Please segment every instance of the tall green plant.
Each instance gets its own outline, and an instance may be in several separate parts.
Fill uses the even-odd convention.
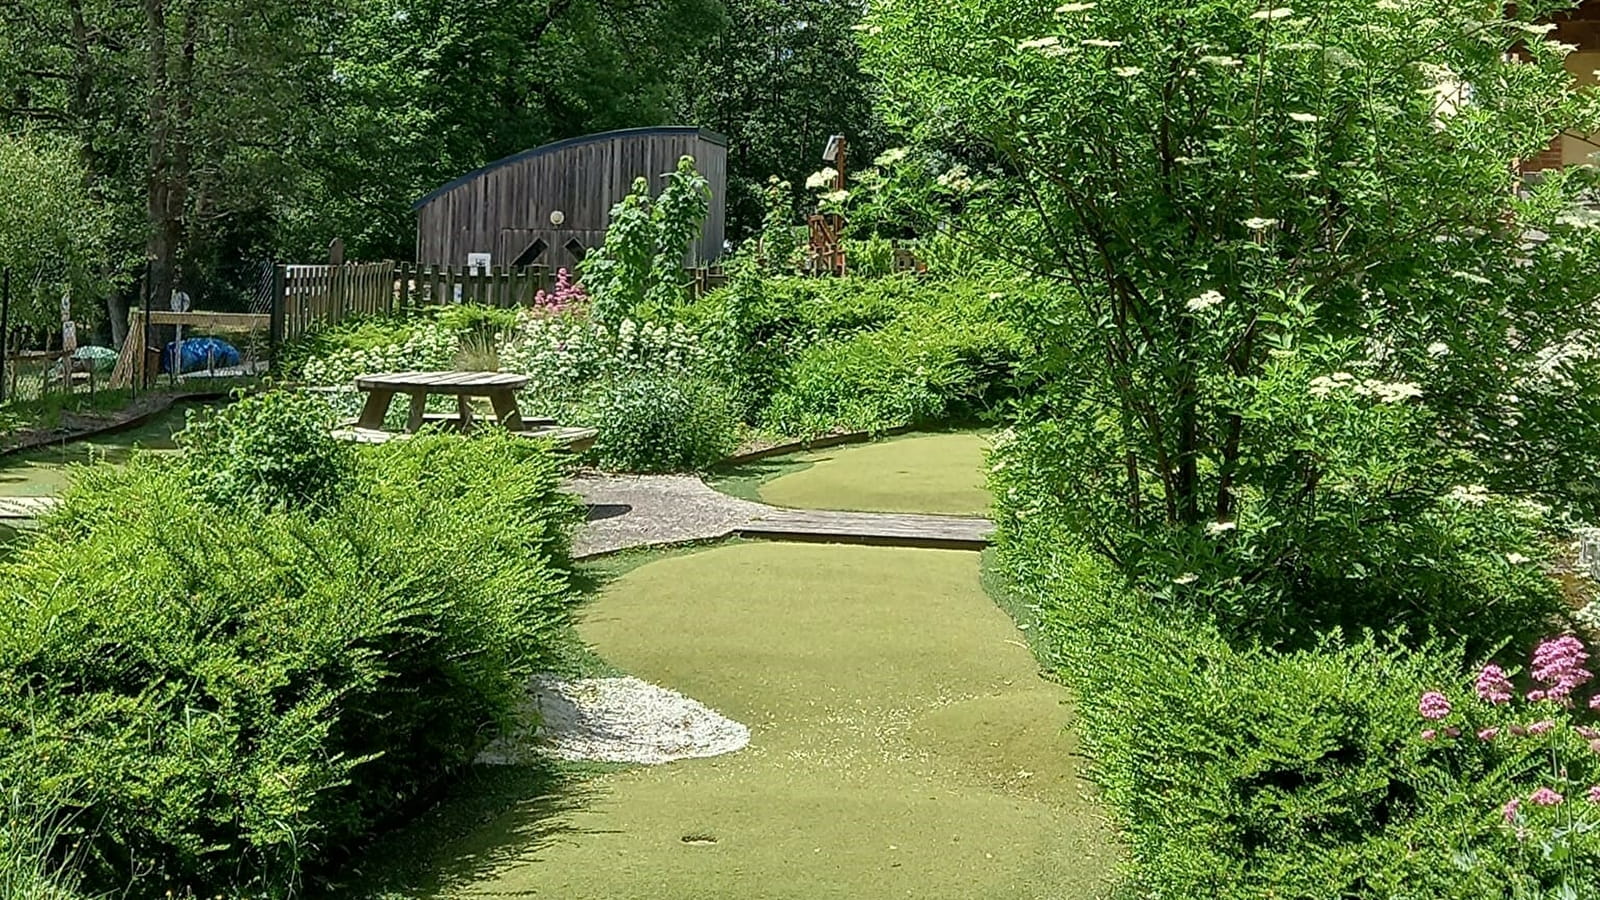
[[[1599,291],[1596,232],[1569,204],[1582,175],[1555,175],[1534,188],[1519,183],[1515,161],[1535,156],[1562,129],[1596,121],[1593,98],[1568,92],[1567,47],[1545,39],[1548,16],[1573,4],[1338,0],[1294,7],[1243,0],[1024,0],[886,0],[870,13],[864,38],[898,123],[912,135],[919,159],[965,159],[920,195],[930,216],[955,212],[963,239],[1056,281],[1060,289],[1018,311],[1041,351],[1032,364],[1043,390],[1025,418],[1062,423],[1059,438],[1042,458],[1051,502],[1118,560],[1149,555],[1152,529],[1229,539],[1232,526],[1315,525],[1331,507],[1375,528],[1413,519],[1454,485],[1485,484],[1491,491],[1592,501],[1593,448],[1600,442],[1600,384],[1586,324]],[[1247,565],[1245,574],[1298,565],[1293,541]]]
[[[709,182],[696,170],[693,157],[683,156],[659,196],[652,197],[648,179],[638,178],[629,194],[613,208],[604,246],[591,253],[581,265],[584,286],[593,297],[592,313],[598,321],[615,326],[629,316],[673,309],[686,300],[685,253],[700,232],[710,204]]]

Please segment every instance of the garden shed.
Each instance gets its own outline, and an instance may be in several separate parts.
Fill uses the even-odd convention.
[[[422,198],[413,206],[418,218],[417,262],[426,265],[468,265],[572,267],[603,241],[611,208],[626,195],[636,177],[647,176],[656,192],[682,156],[692,156],[711,188],[710,208],[700,241],[691,249],[691,262],[711,262],[720,258],[724,241],[727,141],[723,136],[697,127],[671,126],[621,130],[569,139],[516,154],[459,177]]]

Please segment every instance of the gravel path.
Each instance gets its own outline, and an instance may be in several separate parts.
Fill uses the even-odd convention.
[[[574,555],[580,558],[628,549],[723,538],[768,511],[768,507],[719,493],[695,476],[618,476],[586,474],[573,479],[567,486],[579,494],[590,507],[589,520],[575,538]]]
[[[524,720],[541,722],[537,729],[499,738],[479,756],[478,763],[494,765],[526,764],[547,753],[561,759],[657,765],[680,760],[724,755],[744,748],[750,741],[750,729],[676,692],[630,677],[568,680],[543,675],[531,685],[530,697],[522,713]]]
[[[573,478],[567,485],[589,505],[589,519],[574,538],[574,556],[579,559],[633,548],[661,546],[724,538],[739,533],[768,538],[914,546],[950,543],[972,549],[984,546],[993,527],[986,519],[974,517],[782,509],[725,495],[693,476],[613,476],[590,473]]]

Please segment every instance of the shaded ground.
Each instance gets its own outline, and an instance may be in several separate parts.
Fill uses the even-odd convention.
[[[137,428],[108,435],[25,451],[0,458],[0,496],[23,497],[57,496],[68,486],[70,466],[96,461],[125,463],[135,449],[170,450],[175,448],[171,435],[183,428],[187,413],[194,404],[178,404]]]
[[[991,501],[984,484],[984,457],[990,443],[985,435],[970,432],[904,436],[864,445],[854,445],[759,462],[730,471],[717,480],[716,487],[733,495],[784,507],[875,512],[986,515]]]
[[[1018,631],[981,589],[976,556],[964,552],[742,543],[663,558],[621,575],[587,609],[581,633],[609,663],[684,693],[753,728],[751,747],[728,756],[585,777],[576,794],[552,787],[480,820],[469,835],[438,847],[429,881],[390,896],[605,898],[815,898],[819,897],[1090,898],[1102,896],[1114,857],[1106,831],[1083,796],[1062,688],[1043,680]],[[495,778],[540,787],[544,781],[510,771]]]

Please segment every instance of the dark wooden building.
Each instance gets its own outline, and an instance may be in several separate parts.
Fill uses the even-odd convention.
[[[653,191],[659,191],[681,157],[691,155],[711,186],[710,208],[700,241],[690,250],[691,262],[712,262],[723,254],[728,141],[722,136],[701,128],[673,126],[622,130],[565,140],[508,157],[452,181],[419,200],[413,207],[418,217],[417,262],[428,265],[468,266],[472,255],[489,254],[489,265],[542,265],[557,268],[574,266],[587,251],[603,243],[611,208],[625,196],[638,176],[649,177]]]

